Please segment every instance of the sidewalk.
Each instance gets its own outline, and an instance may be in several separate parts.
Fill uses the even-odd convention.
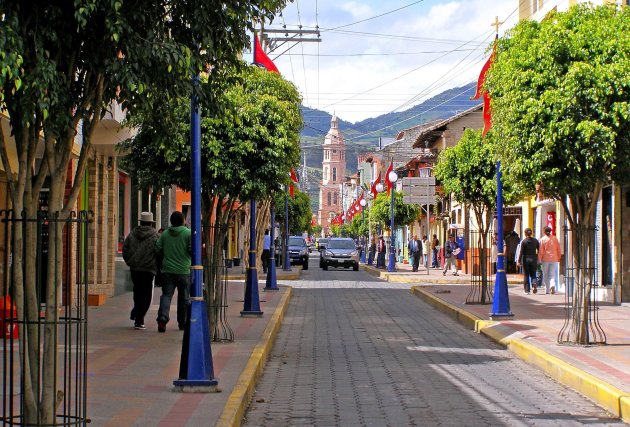
[[[411,292],[466,326],[479,332],[504,345],[523,360],[538,367],[558,381],[575,389],[626,421],[630,421],[630,336],[627,329],[630,324],[630,306],[600,305],[599,316],[600,323],[607,336],[607,345],[590,347],[557,345],[557,336],[563,325],[565,316],[565,295],[524,294],[521,285],[509,285],[510,308],[515,317],[509,320],[495,321],[488,320],[492,305],[468,305],[464,302],[470,286],[462,283],[445,285],[437,284],[425,284],[412,287]]]
[[[285,311],[291,292],[290,288],[281,286],[279,291],[264,292],[265,275],[259,274],[259,284],[261,309],[264,313],[263,318],[242,318],[244,280],[228,282],[228,323],[236,336],[233,343],[212,343],[214,376],[218,379],[221,392],[204,394],[173,392],[173,382],[178,376],[183,335],[174,321],[176,309],[175,297],[171,309],[171,320],[164,334],[157,332],[156,317],[161,290],[155,289],[151,307],[146,317],[147,330],[134,330],[129,315],[132,304],[132,293],[110,298],[105,306],[88,308],[88,417],[94,426],[211,426],[215,425],[228,426],[239,422],[252,394],[256,378],[261,372]],[[298,270],[294,266],[292,275]]]

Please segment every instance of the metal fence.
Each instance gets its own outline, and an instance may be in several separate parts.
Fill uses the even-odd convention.
[[[72,213],[68,219],[61,219],[56,215],[41,211],[36,218],[25,218],[8,209],[0,212],[0,234],[5,250],[2,261],[2,300],[4,308],[0,321],[3,325],[2,352],[2,425],[57,426],[86,425],[87,371],[87,357],[88,229],[92,216],[89,212]]]
[[[599,302],[596,294],[600,286],[599,271],[597,267],[596,248],[596,236],[598,228],[590,228],[584,227],[573,230],[564,227],[565,277],[565,320],[557,338],[558,344],[568,344],[589,345],[606,343],[606,335],[599,321]]]
[[[469,253],[471,265],[471,279],[469,292],[465,301],[466,304],[492,304],[493,292],[494,281],[493,268],[491,257],[491,245],[488,237],[486,240],[486,248],[483,247],[484,239],[483,234],[475,230],[471,230],[469,236]]]

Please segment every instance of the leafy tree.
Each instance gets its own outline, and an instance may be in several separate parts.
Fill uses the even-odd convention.
[[[572,331],[577,343],[588,343],[588,311],[590,304],[591,286],[587,271],[594,267],[593,250],[586,235],[594,229],[596,204],[603,186],[613,181],[624,184],[629,179],[630,163],[630,10],[626,8],[617,9],[609,6],[596,7],[580,5],[564,13],[555,13],[542,22],[525,21],[520,23],[498,42],[496,59],[489,73],[486,86],[492,96],[493,130],[501,144],[506,175],[532,192],[536,184],[542,184],[546,194],[561,201],[573,234],[572,256],[576,274],[575,292],[581,292],[582,300],[576,298]]]
[[[250,44],[245,29],[252,29],[252,23],[270,17],[284,6],[285,0],[202,2],[174,2],[165,0],[142,0],[133,2],[80,0],[70,3],[6,0],[0,8],[0,109],[9,113],[10,132],[0,131],[0,155],[6,174],[12,207],[18,220],[35,218],[39,193],[46,179],[49,190],[49,212],[61,220],[69,218],[76,203],[91,148],[91,138],[107,108],[117,101],[131,114],[157,94],[166,103],[191,89],[190,77],[211,63],[215,74],[238,60],[238,54]],[[25,228],[15,227],[12,280],[18,317],[29,325],[21,329],[19,341],[23,357],[23,410],[25,423],[53,424],[57,407],[63,407],[64,396],[58,396],[55,386],[58,340],[55,328],[59,312],[58,287],[62,282],[62,257],[50,256],[48,263],[45,324],[43,335],[41,383],[37,366],[40,355],[40,331],[37,326],[39,311],[37,290],[24,284],[36,283],[36,226],[30,222]],[[62,254],[62,222],[53,222],[49,245],[51,254]],[[70,178],[68,172],[74,148],[78,148],[78,159]],[[18,169],[11,164],[10,153],[15,149]],[[4,134],[13,134],[14,140],[5,140]],[[72,188],[66,196],[66,183]],[[80,129],[81,141],[75,136]]]
[[[296,189],[294,193],[294,197],[288,196],[289,223],[289,228],[291,235],[300,235],[304,232],[312,232],[312,227],[311,222],[312,214],[309,195]],[[285,221],[285,212],[284,208],[285,202],[285,193],[281,191],[274,194],[274,200],[276,221],[282,224],[283,228]]]
[[[289,171],[299,160],[299,132],[303,124],[299,109],[301,99],[295,87],[279,75],[256,67],[240,65],[228,78],[230,83],[214,81],[215,76],[211,74],[201,82],[200,89],[203,96],[201,105],[202,149],[202,218],[206,248],[206,276],[209,317],[215,339],[217,331],[215,322],[222,296],[219,284],[222,264],[222,246],[228,226],[237,211],[245,206],[241,203],[253,199],[264,200],[289,181]],[[161,188],[173,185],[190,190],[190,147],[189,140],[190,102],[188,97],[182,96],[169,105],[162,105],[157,102],[133,118],[132,123],[140,128],[137,135],[119,146],[127,154],[122,163],[142,185]],[[257,215],[257,228],[260,239],[268,221],[268,216]],[[225,86],[222,94],[210,96],[219,84]],[[303,213],[295,208],[301,222],[295,222],[295,226],[303,227]],[[263,207],[260,211],[266,212],[267,202]],[[310,225],[310,209],[308,219]]]
[[[434,172],[437,179],[441,182],[446,193],[452,195],[460,203],[471,206],[476,220],[480,241],[477,247],[481,248],[479,258],[482,281],[482,302],[485,302],[488,276],[487,263],[488,233],[496,205],[497,190],[496,175],[496,144],[491,141],[490,134],[483,140],[480,130],[467,129],[456,145],[440,152]],[[511,185],[504,185],[503,194],[505,202],[509,205],[518,200],[518,194],[511,190]]]
[[[394,191],[394,223],[395,227],[400,227],[408,225],[417,220],[420,214],[420,208],[414,204],[407,204],[403,203],[403,197],[402,192],[398,192]],[[369,212],[369,218],[371,223],[381,224],[386,228],[390,228],[390,202],[391,196],[385,192],[381,192],[375,199]]]

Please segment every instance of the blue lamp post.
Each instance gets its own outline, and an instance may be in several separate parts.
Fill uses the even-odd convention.
[[[288,192],[285,192],[285,231],[284,254],[283,271],[291,271],[290,257],[288,248],[289,236],[289,219],[288,196]]]
[[[497,259],[497,269],[495,279],[495,285],[492,309],[490,316],[491,319],[512,317],[514,316],[510,309],[506,274],[505,269],[505,258],[503,236],[503,208],[502,185],[500,165],[500,160],[496,162],[497,195],[497,232],[498,236],[497,249],[498,254]]]
[[[363,232],[361,233],[362,241],[362,248],[360,262],[364,264],[366,263],[366,258],[365,251],[366,253],[365,237],[365,233]],[[365,207],[367,203],[366,199],[362,197],[359,203],[361,205],[362,209],[362,226],[366,225],[365,224]]]
[[[258,278],[256,262],[257,255],[256,246],[256,203],[253,198],[250,202],[250,239],[249,264],[247,271],[244,302],[244,308],[240,313],[242,317],[260,317],[264,314],[260,309],[260,303],[258,289]]]
[[[390,246],[389,261],[387,271],[390,272],[395,272],[395,241],[394,218],[394,195],[395,189],[394,185],[398,179],[398,175],[395,171],[391,171],[388,176],[389,181],[392,183],[391,193],[390,214],[390,228],[391,232],[390,241]]]
[[[277,280],[275,260],[275,206],[272,200],[271,207],[270,217],[271,216],[270,244],[268,266],[266,281],[265,291],[275,291],[279,290],[277,284]]]
[[[191,176],[192,184],[191,193],[192,261],[191,266],[192,278],[190,292],[190,303],[187,308],[187,317],[185,327],[180,361],[179,378],[172,383],[178,391],[203,392],[216,392],[218,381],[214,376],[206,302],[203,296],[202,287],[203,269],[201,251],[201,138],[200,114],[198,96],[194,93],[191,100]],[[194,88],[198,86],[199,79],[196,75],[193,79]]]

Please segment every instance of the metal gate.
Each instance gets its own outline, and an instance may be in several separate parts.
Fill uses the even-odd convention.
[[[483,247],[484,239],[483,234],[475,230],[471,230],[469,234],[469,251],[471,262],[471,280],[469,292],[465,301],[466,304],[491,304],[493,297],[494,277],[492,267],[492,262],[490,254],[491,250],[491,245],[489,241],[486,242],[486,248]],[[491,235],[490,231],[487,235]]]
[[[565,281],[565,321],[557,337],[558,344],[574,344],[583,345],[606,344],[606,335],[599,321],[599,303],[596,293],[600,286],[596,255],[597,247],[596,243],[598,228],[581,227],[574,230],[564,227]]]
[[[3,268],[1,300],[4,304],[0,321],[3,327],[2,350],[2,425],[55,426],[86,425],[87,371],[87,339],[88,225],[93,215],[87,212],[72,213],[68,219],[59,219],[56,215],[41,211],[36,218],[25,218],[8,209],[0,212],[0,234],[7,254],[0,262]]]

